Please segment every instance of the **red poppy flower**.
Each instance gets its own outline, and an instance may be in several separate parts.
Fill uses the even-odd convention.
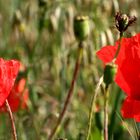
[[[139,111],[140,103],[140,34],[137,34],[137,35],[130,38],[123,38],[121,44],[121,48],[115,63],[119,66],[118,67],[117,73],[115,79],[115,81],[122,90],[126,93],[127,97],[124,102],[122,109],[122,113],[123,117],[128,118],[133,118],[137,120],[135,121],[140,121],[140,109]],[[106,46],[102,48],[101,49],[101,50],[97,52],[97,55],[105,64],[112,61],[116,52],[118,46],[118,42],[116,42],[115,46]]]
[[[12,88],[14,84],[19,68],[20,65],[18,61],[14,60],[8,60],[10,61],[3,60],[1,57],[0,59],[0,107],[2,106],[9,95]]]
[[[26,84],[26,80],[23,78],[16,83],[15,84],[11,92],[10,93],[10,94],[7,99],[9,104],[12,111],[13,112],[15,112],[19,110],[19,109],[23,109],[27,108],[28,94],[29,96],[28,90],[29,89],[25,88]],[[5,104],[0,108],[0,112],[6,112],[7,110],[5,106]]]

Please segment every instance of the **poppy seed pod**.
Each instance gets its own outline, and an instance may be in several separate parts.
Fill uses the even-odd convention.
[[[129,20],[128,16],[125,14],[124,13],[121,17],[120,21],[119,22],[120,30],[125,30],[126,26],[127,27]]]
[[[104,82],[106,85],[107,86],[113,82],[117,69],[116,65],[114,64],[110,64],[110,63],[106,65],[104,71],[104,77],[103,78]]]
[[[134,16],[129,16],[125,14],[123,14],[119,12],[115,15],[115,24],[117,29],[122,33],[127,30],[127,28],[135,22],[137,18]]]
[[[89,18],[86,16],[76,16],[74,20],[74,30],[75,36],[78,40],[82,41],[86,39],[87,38],[89,34],[89,29],[90,31],[89,26]]]
[[[122,17],[122,22],[125,27],[127,25],[129,21],[129,17],[125,14],[123,14]]]

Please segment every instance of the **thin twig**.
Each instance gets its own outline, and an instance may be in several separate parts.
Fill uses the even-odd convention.
[[[77,77],[78,73],[81,60],[82,56],[83,46],[82,47],[82,42],[80,42],[79,45],[78,49],[78,53],[77,60],[75,66],[73,77],[69,90],[65,101],[64,106],[61,113],[60,114],[58,119],[56,125],[52,131],[49,137],[48,136],[48,140],[52,140],[52,139],[54,136],[56,132],[64,117],[66,111],[70,102],[71,96],[73,95],[73,91],[74,87]]]
[[[103,75],[99,80],[99,81],[96,87],[95,92],[92,98],[90,111],[89,116],[88,129],[87,133],[86,140],[89,140],[91,130],[92,122],[93,114],[95,102],[98,92],[99,89],[101,84],[102,84],[103,80]]]
[[[10,118],[12,129],[13,139],[16,140],[17,140],[17,136],[15,124],[13,115],[9,104],[7,99],[6,98],[5,104]]]

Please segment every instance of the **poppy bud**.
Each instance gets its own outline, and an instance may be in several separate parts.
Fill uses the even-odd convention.
[[[102,130],[103,126],[103,113],[100,108],[98,104],[97,103],[95,110],[96,108],[95,113],[95,121],[96,125],[99,130]]]
[[[89,26],[89,18],[86,16],[76,16],[74,20],[74,31],[75,35],[78,40],[82,41],[87,38],[89,34],[89,29],[90,31]]]
[[[106,65],[104,71],[104,77],[103,78],[104,82],[106,85],[107,86],[113,82],[116,72],[117,69],[115,64],[110,64],[110,63]]]

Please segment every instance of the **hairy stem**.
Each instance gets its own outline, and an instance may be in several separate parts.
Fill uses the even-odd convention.
[[[82,42],[79,43],[78,52],[77,60],[76,62],[74,71],[72,80],[68,93],[65,101],[64,106],[61,112],[57,121],[56,125],[52,131],[49,137],[48,136],[48,140],[52,140],[55,134],[63,119],[67,109],[70,102],[71,96],[72,98],[74,86],[77,78],[78,73],[81,60],[82,56],[83,47]]]
[[[17,136],[15,124],[13,115],[9,104],[7,98],[5,102],[5,103],[9,116],[11,123],[12,129],[13,139],[16,140],[17,140]]]
[[[114,131],[114,128],[116,124],[116,109],[117,111],[119,106],[117,105],[119,104],[121,100],[119,99],[122,99],[122,94],[120,93],[121,89],[119,88],[118,88],[115,99],[115,101],[112,111],[110,120],[109,131],[109,138],[110,140],[112,136]]]
[[[123,37],[123,33],[121,31],[120,33],[120,37],[118,47],[114,57],[114,59],[116,59],[120,51],[122,38]]]
[[[95,102],[98,92],[99,89],[101,84],[102,84],[103,80],[103,75],[99,80],[99,81],[96,87],[95,92],[92,98],[90,111],[89,115],[88,128],[87,133],[86,140],[89,140],[90,136],[91,129],[92,123],[92,121],[94,109]]]
[[[105,87],[104,100],[104,140],[108,140],[108,94],[109,94],[108,90],[108,86]]]

